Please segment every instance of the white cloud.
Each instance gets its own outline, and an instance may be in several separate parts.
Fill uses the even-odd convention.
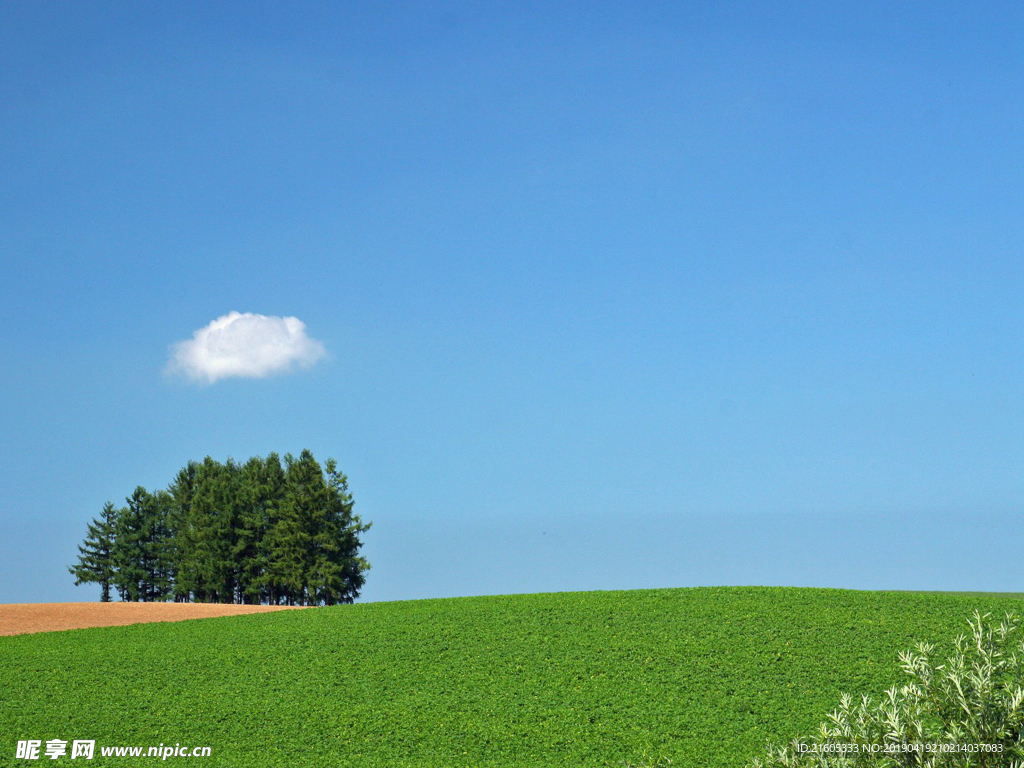
[[[172,344],[168,370],[173,373],[179,373],[194,381],[212,383],[224,378],[235,377],[261,378],[270,375],[288,372],[296,367],[308,368],[327,354],[323,345],[306,335],[305,324],[295,317],[279,317],[233,311],[213,321],[193,334],[193,338]]]

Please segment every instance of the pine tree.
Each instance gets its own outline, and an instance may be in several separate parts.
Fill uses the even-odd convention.
[[[323,540],[327,543],[318,554],[317,562],[325,562],[320,597],[325,604],[351,603],[358,597],[365,580],[365,573],[370,567],[369,562],[358,555],[362,542],[359,535],[370,529],[371,523],[362,524],[361,517],[353,513],[354,501],[348,490],[347,477],[338,471],[335,459],[328,459],[324,467],[329,494],[327,514]]]
[[[139,504],[142,522],[141,538],[142,556],[142,566],[144,573],[142,599],[146,601],[163,601],[173,594],[173,581],[174,561],[173,540],[169,524],[171,505],[170,495],[165,490],[150,494],[144,492],[135,503]]]
[[[303,547],[301,561],[300,598],[303,605],[317,605],[330,586],[340,576],[335,565],[336,539],[333,521],[332,494],[325,482],[322,469],[309,450],[303,450],[298,459],[290,461],[288,476],[288,499],[301,527]]]
[[[190,602],[197,589],[197,568],[191,545],[191,531],[189,525],[192,501],[195,496],[199,466],[197,462],[191,461],[179,471],[175,479],[168,489],[170,499],[167,519],[171,540],[170,548],[172,563],[173,593],[175,602]]]
[[[360,535],[371,527],[355,515],[346,479],[332,458],[322,467],[307,449],[297,457],[287,454],[283,465],[277,454],[253,458],[241,466],[229,459],[224,465],[208,457],[201,463],[191,462],[181,470],[167,490],[150,493],[138,486],[121,509],[105,505],[103,517],[90,524],[78,565],[69,568],[79,582],[96,581],[103,585],[103,600],[109,600],[110,586],[115,587],[123,601],[177,600],[182,601],[318,605],[351,602],[358,596],[370,564],[359,555]]]
[[[269,532],[278,520],[285,489],[284,471],[276,453],[271,453],[264,459],[254,456],[242,468],[242,484],[245,495],[245,503],[240,514],[238,538],[235,553],[241,600],[246,603],[260,603],[265,600],[273,604],[279,592],[274,583],[269,570],[270,559]]]
[[[115,582],[123,600],[148,602],[165,600],[172,592],[173,550],[167,520],[171,497],[165,490],[152,494],[140,485],[126,500],[127,504],[118,514],[112,557],[116,570]]]
[[[80,553],[78,565],[69,566],[69,570],[75,577],[75,586],[84,583],[99,583],[101,587],[101,602],[110,602],[110,588],[115,576],[112,551],[114,541],[117,512],[112,502],[106,502],[100,516],[87,525],[87,534],[82,546],[78,547]]]
[[[129,503],[118,511],[114,542],[111,555],[115,570],[114,584],[118,591],[122,601],[134,602],[144,600],[146,596],[146,570],[144,564],[144,524],[142,504],[142,496],[147,492],[140,486],[125,500]]]
[[[278,591],[277,601],[290,605],[306,605],[306,586],[309,567],[311,545],[307,521],[315,477],[319,475],[319,466],[315,471],[303,457],[309,452],[305,451],[298,461],[290,454],[285,455],[285,487],[281,503],[277,510],[277,515],[267,534],[268,566],[269,578]]]
[[[201,602],[234,602],[237,583],[233,558],[237,539],[240,498],[240,471],[230,458],[226,464],[220,464],[208,456],[197,469],[195,488],[186,524],[187,529],[186,544],[193,583],[193,598]]]

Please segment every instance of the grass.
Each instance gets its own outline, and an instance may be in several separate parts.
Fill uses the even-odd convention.
[[[213,747],[205,766],[388,766],[619,766],[644,754],[670,757],[676,766],[736,768],[762,752],[766,738],[782,741],[814,729],[843,693],[879,693],[898,679],[897,652],[923,639],[946,647],[975,608],[996,612],[1022,607],[1020,599],[1006,596],[768,588],[687,589],[526,595],[368,604],[177,623],[105,628],[0,638],[0,765],[32,765],[13,759],[17,739],[96,739],[97,746],[183,744]],[[153,765],[153,759],[116,758],[110,765]]]

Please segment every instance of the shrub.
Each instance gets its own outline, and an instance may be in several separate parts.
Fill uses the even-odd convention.
[[[906,684],[889,689],[879,702],[864,696],[858,701],[848,694],[843,696],[839,706],[809,739],[797,739],[783,747],[769,747],[767,757],[754,759],[749,768],[844,768],[877,767],[956,768],[1024,768],[1024,645],[1016,615],[1008,613],[1000,623],[976,611],[969,621],[971,633],[955,638],[953,652],[940,664],[933,663],[934,646],[920,642],[914,649],[900,654],[900,666],[911,679]]]

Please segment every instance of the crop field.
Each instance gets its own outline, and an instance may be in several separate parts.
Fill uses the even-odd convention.
[[[155,765],[155,758],[100,758],[98,746],[175,744],[210,746],[210,758],[168,758],[167,765],[312,767],[620,766],[643,755],[669,757],[677,767],[739,768],[763,750],[766,739],[785,740],[814,728],[835,705],[841,692],[877,694],[899,679],[896,653],[922,639],[946,646],[975,608],[996,612],[1024,608],[1020,597],[774,588],[697,588],[617,592],[565,593],[360,604],[301,611],[0,637],[0,764]],[[95,739],[98,747],[95,760],[15,761],[17,740]]]
[[[295,609],[287,606],[248,605],[213,603],[139,602],[78,602],[71,603],[0,604],[0,635],[11,635],[84,628],[127,625],[141,623],[185,620]]]

